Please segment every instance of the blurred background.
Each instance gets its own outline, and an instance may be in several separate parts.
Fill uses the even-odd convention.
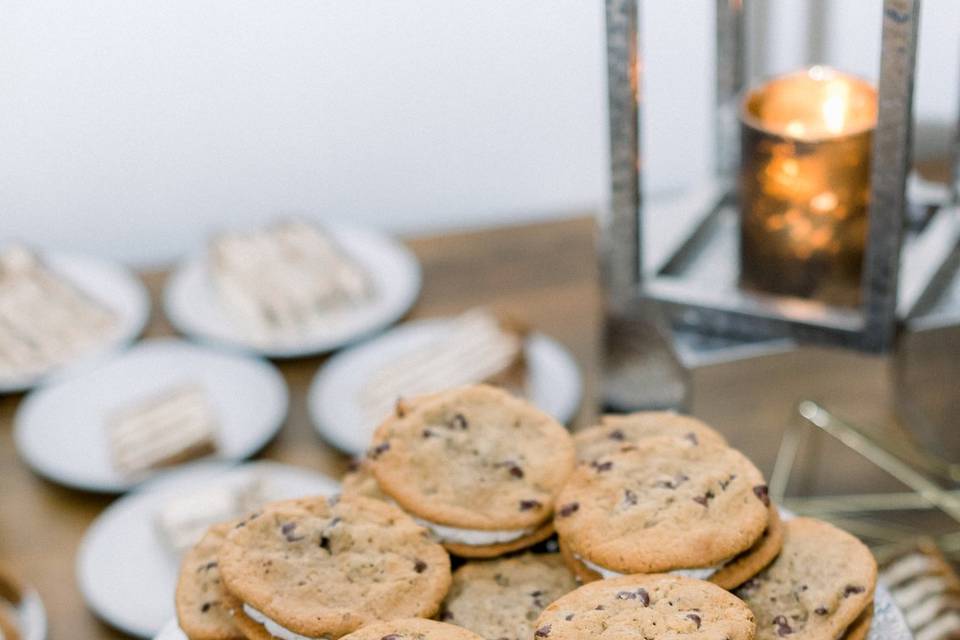
[[[211,232],[288,214],[347,219],[406,234],[541,219],[594,211],[608,200],[603,3],[580,0],[339,2],[222,0],[133,3],[116,0],[4,0],[0,34],[0,198],[4,236],[43,246],[79,249],[142,266],[170,262]],[[649,115],[643,126],[650,161],[645,177],[651,190],[664,192],[688,186],[708,174],[713,62],[713,6],[702,2],[644,2],[643,13]],[[809,54],[875,80],[878,66],[880,0],[835,3],[782,0],[753,4],[752,41],[775,43],[756,72],[766,76],[799,67]],[[931,0],[924,4],[917,103],[921,124],[918,141],[927,155],[945,149],[958,91],[955,25],[960,24],[960,2]],[[817,15],[810,38],[799,28],[810,12]]]

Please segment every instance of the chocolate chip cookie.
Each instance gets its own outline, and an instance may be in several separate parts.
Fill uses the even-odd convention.
[[[769,519],[767,528],[757,542],[746,551],[736,556],[711,572],[706,572],[691,576],[706,580],[730,591],[742,584],[771,563],[776,557],[782,547],[783,529],[782,522],[775,505],[771,504],[769,508]],[[604,578],[602,574],[589,568],[570,550],[569,546],[560,541],[560,551],[567,565],[583,584]]]
[[[440,619],[468,628],[485,638],[499,640],[529,640],[532,636],[536,619],[547,605],[578,586],[575,578],[557,553],[540,554],[529,553],[519,556],[492,560],[467,562],[454,572],[452,586],[441,610]]]
[[[367,459],[381,491],[424,524],[453,553],[468,557],[489,557],[524,548],[549,537],[552,531],[551,516],[554,499],[575,465],[575,454],[572,439],[562,425],[525,401],[490,386],[474,385],[443,392],[408,404],[409,409],[388,418],[377,431]]]
[[[604,415],[599,424],[577,432],[574,437],[578,460],[589,462],[633,446],[639,441],[654,437],[667,436],[687,441],[694,445],[701,442],[726,445],[726,440],[716,431],[705,423],[690,416],[664,411],[662,412],[639,412],[622,415]]]
[[[734,449],[710,443],[694,443],[663,436],[639,441],[632,450],[619,452],[579,465],[557,499],[555,524],[562,543],[570,555],[606,578],[622,574],[680,571],[703,580],[717,572],[723,565],[756,544],[769,524],[769,499],[762,475],[748,459]]]
[[[752,640],[755,632],[754,615],[747,606],[730,593],[710,583],[685,577],[660,574],[627,576],[587,584],[561,598],[548,606],[535,623],[534,640],[579,640],[583,638],[633,638],[651,640],[686,637],[707,639]]]
[[[386,622],[376,623],[362,628],[344,637],[347,640],[483,640],[480,636],[456,625],[418,618],[410,618]]]
[[[312,638],[337,638],[375,621],[436,614],[451,581],[449,556],[441,546],[430,539],[428,533],[397,507],[380,501],[352,496],[337,500],[320,497],[274,503],[238,524],[225,538],[218,557],[225,587],[242,603],[236,612],[244,627],[255,623],[274,636],[302,635]]]
[[[807,518],[797,518],[784,523],[784,542],[780,555],[770,566],[735,591],[750,607],[757,617],[757,640],[778,640],[789,635],[792,640],[835,640],[847,632],[864,633],[870,622],[861,617],[872,603],[877,573],[876,561],[866,546],[853,536],[825,522]]]
[[[218,555],[225,537],[234,526],[228,523],[213,526],[208,530],[199,543],[189,550],[182,561],[175,594],[175,603],[179,626],[190,640],[245,640],[244,634],[235,626],[231,611],[232,605],[222,583],[218,563]]]

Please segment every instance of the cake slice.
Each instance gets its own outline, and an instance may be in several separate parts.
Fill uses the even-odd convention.
[[[108,418],[106,427],[115,468],[122,473],[130,474],[181,463],[216,451],[216,416],[204,389],[198,385],[185,385],[161,392],[115,412]]]
[[[49,269],[35,253],[22,246],[12,246],[0,253],[0,379],[14,379],[41,375],[63,364],[108,338],[119,327],[116,314]]]
[[[220,304],[232,321],[253,341],[264,344],[295,340],[320,330],[331,321],[331,314],[363,304],[374,295],[372,280],[362,266],[349,256],[332,236],[319,227],[299,221],[281,222],[257,232],[225,234],[214,240],[210,248],[210,272]]]
[[[434,340],[394,359],[375,372],[361,390],[359,401],[367,421],[371,424],[376,424],[393,411],[398,400],[426,395],[469,384],[484,383],[502,387],[517,395],[524,395],[526,391],[526,370],[524,352],[526,333],[517,323],[499,318],[487,309],[475,308],[453,319],[446,330]]]
[[[242,478],[234,478],[205,487],[196,492],[176,496],[165,503],[156,516],[157,529],[169,548],[179,555],[199,542],[208,528],[215,524],[237,519],[260,508],[265,503],[280,497],[278,491],[258,473],[252,473]]]

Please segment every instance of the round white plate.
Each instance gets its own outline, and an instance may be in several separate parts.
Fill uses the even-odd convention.
[[[411,350],[430,344],[449,327],[449,319],[430,319],[407,323],[365,343],[337,354],[322,367],[313,380],[308,395],[308,406],[314,426],[322,437],[341,450],[357,455],[367,450],[376,424],[368,424],[357,400],[364,385],[371,375],[386,363]],[[558,342],[543,334],[531,333],[526,342],[527,382],[532,403],[564,424],[569,422],[579,408],[582,391],[582,382],[578,366],[569,351]]]
[[[164,294],[165,313],[177,330],[194,339],[275,358],[299,357],[327,352],[379,331],[401,318],[417,299],[421,283],[420,267],[415,257],[406,247],[392,238],[370,230],[336,226],[326,228],[348,253],[369,273],[374,283],[376,294],[370,303],[331,316],[331,323],[325,331],[310,336],[295,344],[281,344],[265,347],[252,343],[228,317],[219,305],[207,271],[207,253],[203,251],[193,255],[180,265],[171,278]]]
[[[111,504],[90,526],[79,547],[76,568],[79,587],[88,606],[106,622],[127,633],[142,637],[152,637],[175,615],[174,595],[179,559],[164,544],[155,527],[155,516],[170,497],[210,487],[214,483],[240,482],[251,473],[261,474],[285,498],[333,494],[340,488],[337,482],[315,471],[269,462],[259,462],[236,466],[221,462],[202,462],[193,464],[159,478]]]
[[[91,491],[123,492],[147,478],[126,476],[113,469],[104,424],[111,412],[177,385],[195,383],[203,386],[211,399],[218,421],[218,457],[236,461],[251,456],[267,444],[283,424],[288,406],[288,392],[280,373],[266,360],[235,354],[227,354],[175,339],[159,339],[144,342],[90,372],[34,391],[21,403],[14,420],[14,439],[20,456],[38,473],[58,483]]]
[[[53,271],[67,280],[87,295],[117,314],[118,327],[106,340],[71,362],[45,374],[0,379],[0,393],[10,393],[24,391],[45,382],[63,379],[82,371],[133,341],[142,331],[149,317],[150,307],[149,296],[141,281],[130,271],[119,264],[86,255],[63,252],[41,252],[41,259]]]
[[[180,628],[176,619],[174,618],[167,622],[157,635],[154,636],[153,640],[189,640],[185,634]]]

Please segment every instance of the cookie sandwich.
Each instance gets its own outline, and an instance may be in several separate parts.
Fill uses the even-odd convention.
[[[600,423],[577,432],[574,437],[578,461],[588,463],[619,451],[631,449],[637,442],[654,437],[671,437],[687,441],[692,444],[707,443],[726,445],[726,440],[721,434],[705,423],[691,416],[665,411],[647,411],[621,415],[611,414],[602,416]]]
[[[219,553],[219,567],[227,590],[239,602],[234,613],[237,624],[249,638],[336,639],[372,622],[411,617],[435,616],[451,582],[449,557],[442,547],[430,539],[427,532],[393,504],[361,497],[346,497],[339,500],[316,497],[269,504],[262,511],[240,522],[227,536]]]
[[[377,429],[367,458],[380,490],[434,533],[450,552],[465,557],[492,557],[531,546],[553,534],[553,503],[575,465],[574,442],[563,426],[542,411],[502,390],[484,385],[474,385],[441,392],[409,403],[409,410],[393,414]]]
[[[344,637],[348,640],[483,640],[483,638],[464,628],[451,624],[419,618],[410,618],[396,621],[374,623]]]
[[[711,583],[681,576],[654,574],[626,576],[587,584],[564,596],[547,607],[536,622],[532,640],[579,640],[583,638],[641,638],[652,640],[683,637],[708,639],[753,640],[756,626],[753,613],[743,602],[730,593]]]
[[[501,640],[528,640],[533,637],[535,621],[546,606],[577,587],[578,583],[558,553],[526,553],[519,556],[490,560],[468,561],[454,572],[452,586],[441,610],[440,619],[466,628],[483,637]]]
[[[767,568],[735,591],[757,615],[757,640],[778,640],[788,635],[793,640],[862,640],[869,628],[878,566],[869,549],[855,537],[825,522],[809,518],[797,518],[784,523],[784,543],[779,557]]]
[[[178,624],[189,640],[245,640],[246,636],[235,626],[233,614],[233,598],[225,591],[220,574],[218,559],[221,546],[226,536],[233,528],[235,524],[225,523],[212,526],[196,545],[187,552],[182,562],[175,593],[175,602]]]
[[[669,436],[640,439],[628,449],[579,464],[557,499],[555,522],[562,552],[572,568],[583,581],[642,573],[672,573],[715,582],[726,588],[735,587],[772,561],[780,547],[779,518],[770,503],[762,473],[738,451],[722,445]]]

